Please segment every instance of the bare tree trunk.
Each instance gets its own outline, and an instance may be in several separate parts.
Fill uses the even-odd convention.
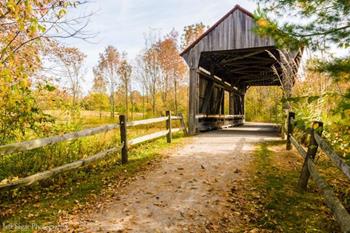
[[[163,92],[161,96],[162,96],[163,105],[166,107],[168,94],[168,75],[165,75],[163,86]]]
[[[128,96],[128,81],[126,81],[125,84],[125,109],[126,107],[125,113],[128,118],[129,113],[129,109]]]
[[[156,102],[155,97],[156,99],[155,94],[152,94],[152,115],[155,116],[155,108]]]
[[[76,102],[76,94],[74,90],[73,92],[73,96],[72,103],[72,107],[75,108]]]
[[[113,90],[110,97],[111,105],[111,118],[115,118],[115,107],[114,94],[114,90]]]
[[[135,105],[133,96],[131,93],[130,97],[131,105],[131,119],[134,120],[134,109]]]
[[[175,108],[175,114],[178,115],[178,108],[177,93],[177,81],[175,76],[174,79],[174,94]]]
[[[156,95],[155,91],[156,93],[155,88],[153,85],[152,90],[152,112],[153,116],[155,116],[156,106]]]
[[[143,116],[143,120],[145,117],[145,86],[144,89],[142,97],[142,102]]]

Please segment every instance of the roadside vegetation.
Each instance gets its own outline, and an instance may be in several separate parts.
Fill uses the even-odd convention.
[[[333,215],[330,210],[326,205],[321,192],[316,185],[311,179],[307,192],[301,192],[297,189],[297,185],[303,161],[303,160],[296,150],[285,152],[285,142],[280,142],[268,142],[258,145],[254,153],[252,161],[248,167],[243,170],[243,180],[238,180],[234,181],[229,200],[232,205],[233,214],[239,216],[241,220],[240,224],[231,228],[231,232],[329,232],[341,232]],[[342,200],[348,210],[350,210],[350,200],[349,196],[350,186],[350,182],[334,167],[326,156],[319,155],[317,165],[322,173],[332,185],[335,189],[337,194]]]

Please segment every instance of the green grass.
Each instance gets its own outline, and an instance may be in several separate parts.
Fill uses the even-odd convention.
[[[5,179],[13,179],[17,177],[24,177],[43,171],[84,158],[91,156],[99,152],[112,147],[120,143],[119,128],[108,132],[81,138],[71,141],[54,144],[28,151],[11,154],[3,156],[0,156],[0,182]],[[161,122],[150,125],[145,125],[128,128],[128,139],[139,137],[148,134],[163,130],[165,130],[165,122]],[[172,125],[174,128],[179,126],[179,121],[174,121]]]
[[[256,228],[266,230],[262,232],[339,232],[339,228],[327,206],[325,204],[322,195],[311,180],[307,192],[300,192],[296,189],[302,163],[302,160],[293,152],[288,152],[284,151],[285,143],[280,144],[275,142],[263,143],[259,145],[254,155],[254,160],[248,169],[251,175],[247,183],[243,185],[239,195],[243,195],[245,205],[240,206],[242,214],[250,217],[243,224],[243,228],[248,229],[252,229]],[[236,232],[243,232],[238,230]]]
[[[50,225],[54,225],[58,223],[58,217],[63,213],[73,213],[77,206],[84,206],[84,204],[94,201],[96,196],[108,196],[113,194],[120,187],[114,187],[118,182],[126,180],[131,177],[146,169],[155,161],[161,158],[165,150],[182,144],[184,142],[180,132],[174,136],[172,144],[168,144],[164,138],[149,143],[145,143],[130,150],[129,155],[129,162],[125,165],[120,164],[120,154],[112,155],[107,159],[87,167],[60,175],[27,188],[21,188],[1,196],[0,224],[14,224],[24,226],[35,224],[41,226]],[[33,229],[27,230],[18,230],[18,232],[32,232]]]

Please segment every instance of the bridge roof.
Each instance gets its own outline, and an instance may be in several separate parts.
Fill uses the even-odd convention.
[[[253,14],[238,5],[231,10],[191,44],[180,54],[191,68],[202,68],[217,76],[223,80],[235,86],[240,85],[250,86],[259,85],[280,85],[280,78],[282,75],[282,70],[280,66],[281,55],[281,51],[277,49],[276,45],[272,38],[261,36],[255,33],[254,28],[257,27]],[[298,64],[301,53],[294,52],[286,56],[291,61],[296,61]],[[273,71],[271,66],[275,66]]]

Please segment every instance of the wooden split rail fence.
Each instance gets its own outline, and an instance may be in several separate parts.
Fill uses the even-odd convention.
[[[310,129],[310,141],[306,151],[298,142],[297,139],[293,136],[295,116],[295,112],[289,112],[287,119],[287,142],[286,146],[287,150],[291,150],[291,145],[295,145],[294,146],[304,159],[304,162],[298,184],[299,189],[304,191],[306,190],[309,178],[312,177],[317,185],[322,190],[326,203],[336,217],[336,219],[340,226],[342,232],[350,233],[350,215],[335,194],[332,189],[318,171],[314,162],[315,157],[318,149],[319,148],[328,156],[336,167],[343,172],[346,177],[350,179],[350,167],[345,162],[332,148],[326,140],[322,137],[323,123],[318,121],[314,121]]]
[[[78,168],[102,159],[111,154],[121,151],[121,161],[123,165],[128,162],[128,149],[132,146],[145,142],[163,137],[167,137],[167,142],[171,144],[172,138],[172,134],[181,130],[183,130],[186,135],[187,132],[182,114],[178,116],[172,116],[170,111],[167,111],[165,117],[156,118],[127,122],[125,115],[119,115],[119,123],[106,125],[94,128],[86,129],[76,132],[69,133],[62,135],[22,142],[0,146],[0,156],[8,155],[8,154],[27,151],[61,142],[68,141],[88,136],[90,136],[106,132],[119,128],[120,130],[120,136],[121,144],[115,147],[98,153],[92,156],[76,161],[45,171],[41,172],[13,181],[8,182],[0,185],[0,190],[7,190],[22,186],[28,186],[36,182],[53,176],[60,173]],[[165,126],[166,130],[139,137],[128,141],[127,138],[127,128],[136,126],[153,124],[160,122],[166,122]],[[172,120],[180,120],[181,128],[172,128]]]

